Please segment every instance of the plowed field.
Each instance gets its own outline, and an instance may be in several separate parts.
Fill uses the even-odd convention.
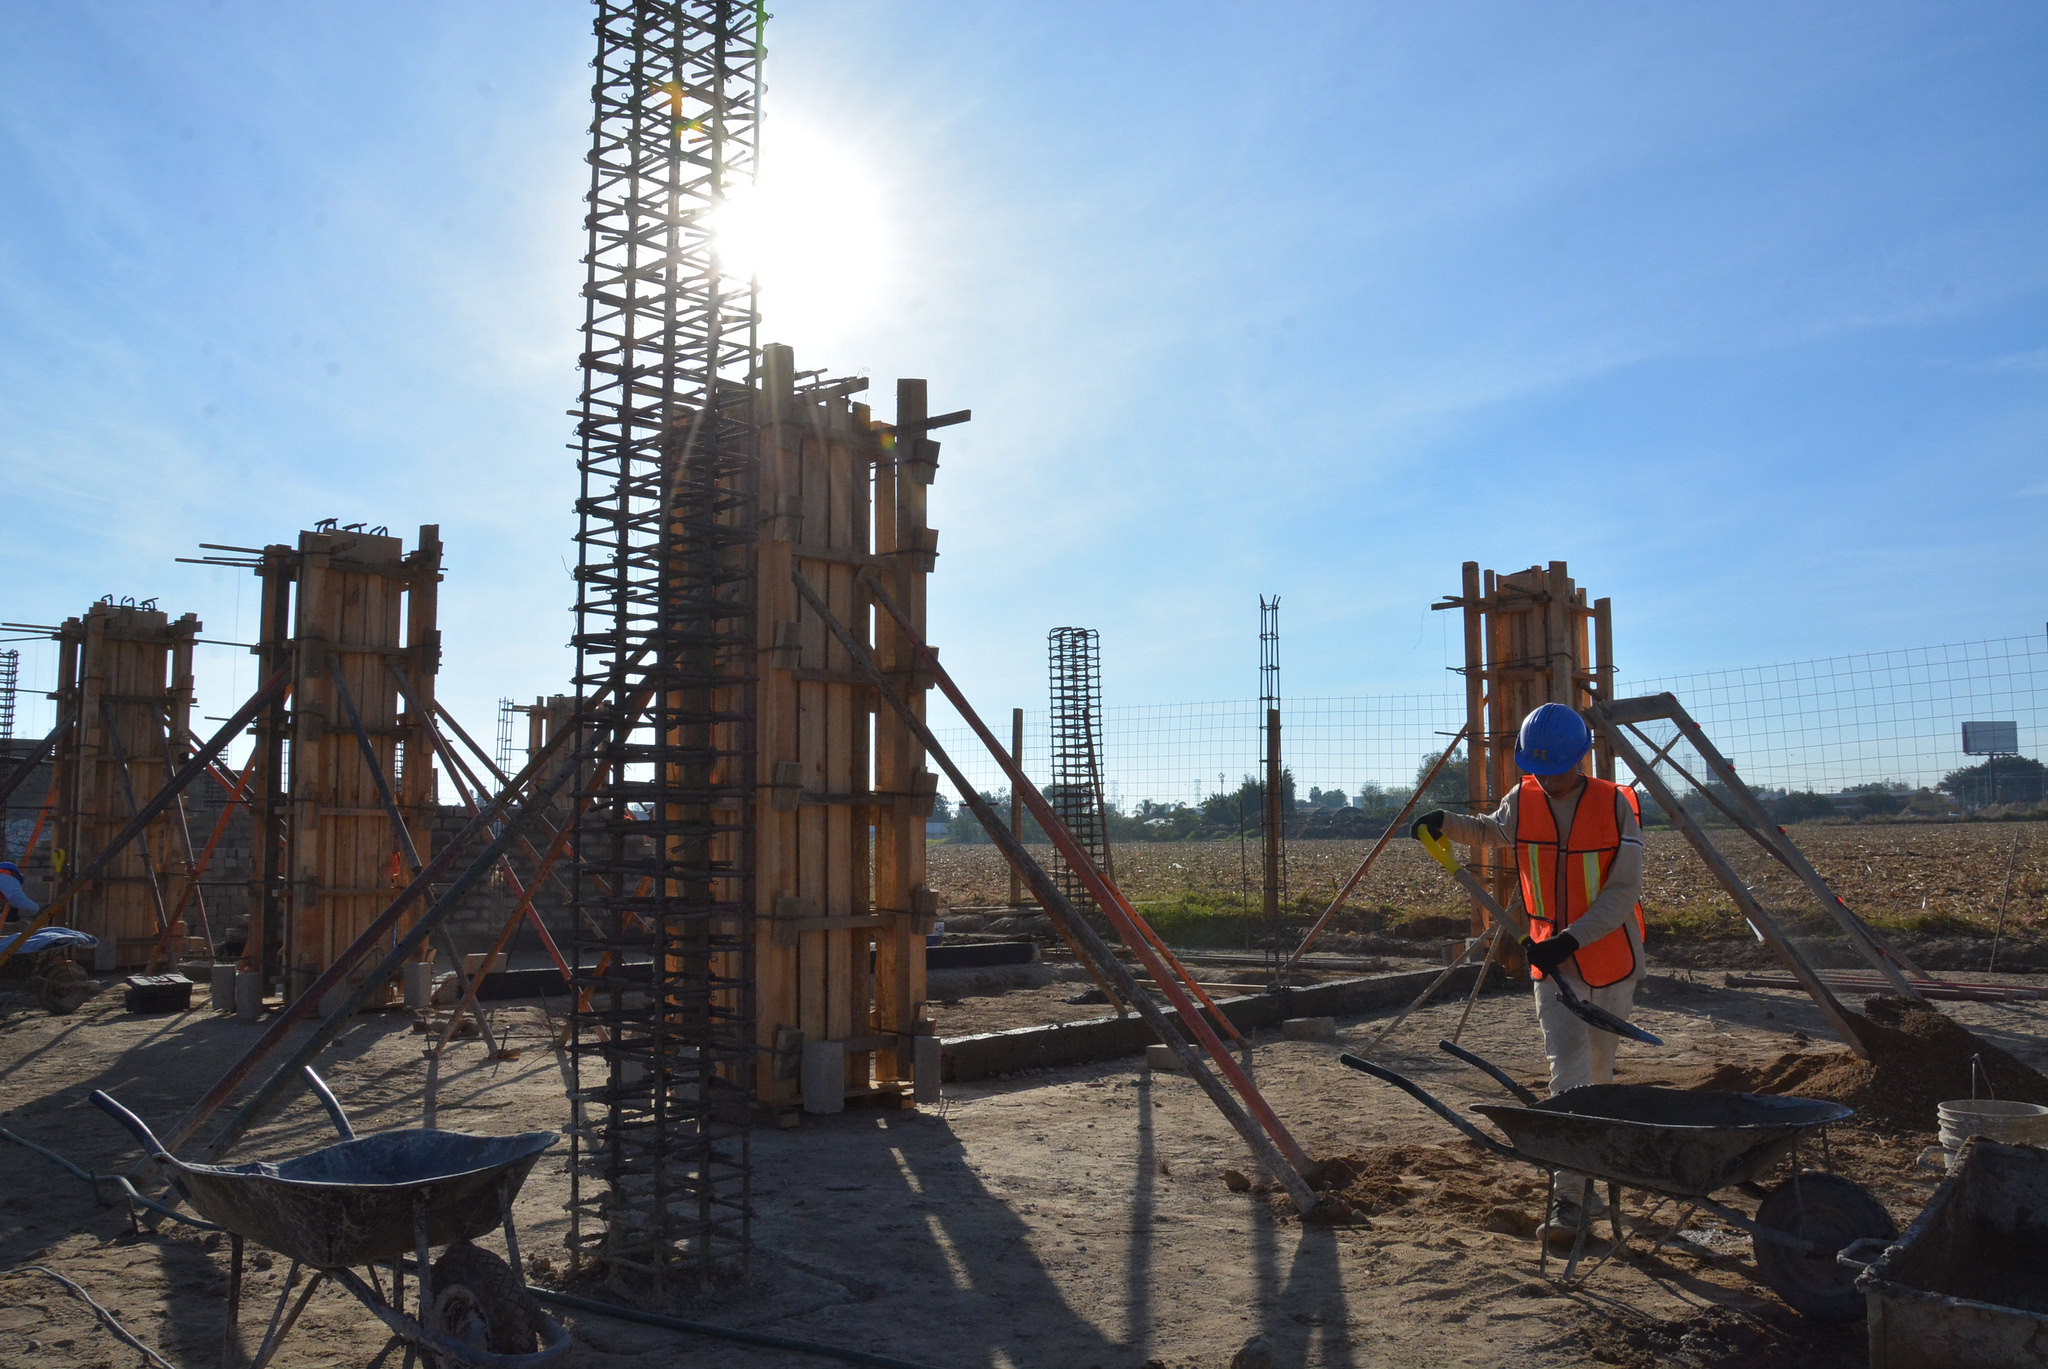
[[[2048,921],[2048,825],[1988,823],[1800,826],[1791,829],[1798,846],[1849,905],[1879,923],[1929,931],[1989,929],[1996,919],[2012,859],[2007,934],[2040,933]],[[1257,887],[1258,851],[1229,842],[1120,843],[1114,851],[1119,884],[1134,901],[1225,900]],[[1655,828],[1648,833],[1645,902],[1652,918],[1680,924],[1730,919],[1731,902],[1681,835]],[[1436,865],[1411,840],[1395,839],[1350,901],[1362,914],[1407,915],[1463,912],[1463,901]],[[996,904],[1008,899],[1008,874],[993,846],[944,844],[930,848],[930,882],[943,905]],[[1371,849],[1369,841],[1300,841],[1287,848],[1290,897],[1323,905]],[[1805,908],[1799,884],[1782,868],[1767,864],[1743,838],[1721,833],[1721,848],[1772,906]],[[1048,847],[1034,853],[1049,860]]]

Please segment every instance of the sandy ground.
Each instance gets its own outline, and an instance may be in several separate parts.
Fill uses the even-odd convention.
[[[1540,1178],[1478,1153],[1407,1097],[1336,1064],[1377,1028],[1372,1018],[1342,1024],[1340,1043],[1259,1040],[1255,1077],[1311,1155],[1373,1155],[1394,1178],[1361,1223],[1306,1225],[1266,1194],[1232,1192],[1225,1170],[1256,1172],[1243,1146],[1190,1081],[1124,1060],[950,1090],[943,1106],[915,1112],[854,1112],[754,1134],[759,1270],[754,1290],[682,1305],[683,1314],[947,1366],[1222,1367],[1252,1335],[1265,1336],[1281,1365],[1861,1364],[1861,1331],[1808,1328],[1749,1279],[1748,1241],[1707,1221],[1652,1263],[1624,1255],[1571,1288],[1538,1277],[1534,1241],[1493,1227],[1534,1220]],[[171,1226],[159,1236],[131,1234],[122,1209],[96,1207],[87,1188],[28,1152],[0,1144],[11,1181],[0,1204],[0,1364],[26,1369],[134,1363],[73,1299],[22,1267],[42,1262],[77,1280],[183,1369],[217,1363],[227,1262],[220,1238]],[[0,1125],[101,1171],[130,1168],[138,1156],[127,1136],[84,1101],[102,1086],[157,1123],[174,1118],[258,1030],[204,1013],[131,1018],[108,991],[69,1019],[16,1010],[0,1032]],[[1681,973],[1652,979],[1639,1018],[1671,1043],[1665,1050],[1624,1046],[1623,1079],[1684,1081],[1724,1061],[1764,1061],[1790,1049],[1832,1050],[1815,1011],[1793,994],[1713,988],[1719,978]],[[477,1044],[458,1045],[440,1070],[438,1124],[492,1133],[563,1124],[563,1071],[536,1006],[512,1005],[498,1015],[523,1055],[492,1063]],[[420,1124],[427,1065],[410,1019],[395,1011],[362,1020],[322,1056],[321,1066],[364,1130]],[[583,1316],[571,1318],[580,1366],[825,1363]],[[1881,1138],[1837,1127],[1832,1152],[1838,1166],[1875,1189],[1903,1224],[1935,1182],[1911,1165],[1922,1138]],[[312,1300],[285,1364],[366,1366],[384,1344],[380,1328],[345,1295],[324,1290]],[[1500,1098],[1493,1084],[1432,1050],[1458,1011],[1449,1003],[1424,1010],[1379,1055],[1458,1106]],[[1533,1082],[1543,1067],[1529,1006],[1520,993],[1481,999],[1464,1042]],[[565,1176],[554,1155],[538,1167],[517,1204],[525,1251],[560,1270]],[[2048,1065],[2048,1005],[1955,1005],[1955,1016],[2036,1065]],[[277,1159],[326,1142],[326,1120],[298,1097],[234,1156]],[[285,1268],[253,1271],[243,1337],[251,1347]]]

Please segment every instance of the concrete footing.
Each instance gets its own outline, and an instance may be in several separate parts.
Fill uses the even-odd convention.
[[[969,1082],[1027,1070],[1138,1055],[1157,1040],[1142,1018],[1132,1014],[947,1039],[941,1045],[943,1074],[948,1082]],[[1356,1017],[1379,1009],[1402,1006],[1429,985],[1441,971],[1423,970],[1366,976],[1310,986],[1221,999],[1217,1005],[1241,1031],[1280,1026],[1291,1019]],[[1468,965],[1457,968],[1439,992],[1444,999],[1468,992],[1476,968]],[[1177,1015],[1168,1007],[1169,1020]]]

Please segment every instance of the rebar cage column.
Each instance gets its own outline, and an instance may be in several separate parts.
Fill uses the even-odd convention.
[[[711,217],[729,192],[754,176],[760,89],[759,11],[752,4],[597,0],[583,393],[579,413],[577,756],[588,801],[576,823],[571,1200],[571,1257],[600,1263],[617,1283],[635,1272],[658,1291],[683,1270],[703,1276],[744,1264],[750,1244],[748,1127],[753,1090],[752,838],[755,593],[751,565],[757,491],[750,419],[756,353],[754,288],[727,278],[717,257]]]
[[[1047,800],[1093,864],[1115,879],[1109,847],[1103,782],[1099,635],[1095,629],[1062,626],[1048,632],[1051,769]],[[1078,875],[1055,853],[1055,875],[1064,894],[1080,908],[1091,911],[1095,906]]]

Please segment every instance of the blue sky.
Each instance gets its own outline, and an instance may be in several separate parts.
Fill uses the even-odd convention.
[[[2048,486],[2048,9],[2028,4],[782,4],[771,21],[766,144],[779,257],[764,263],[766,336],[832,372],[929,377],[936,408],[973,407],[975,423],[947,432],[931,519],[942,530],[931,634],[985,712],[1044,705],[1044,631],[1068,623],[1100,628],[1109,703],[1243,697],[1255,691],[1257,595],[1281,593],[1290,694],[1438,691],[1454,640],[1426,604],[1455,588],[1463,559],[1502,569],[1563,557],[1595,594],[1612,595],[1624,676],[2041,631]],[[405,529],[436,521],[448,546],[443,695],[481,733],[496,698],[558,691],[565,681],[582,200],[591,37],[582,3],[0,4],[0,458],[11,508],[0,552],[0,612],[51,623],[110,591],[200,613],[215,639],[253,633],[254,580],[173,561],[203,541],[261,545],[326,516]],[[224,713],[254,681],[248,658],[213,648],[202,663],[202,713]],[[25,642],[24,685],[48,687],[52,656]]]

